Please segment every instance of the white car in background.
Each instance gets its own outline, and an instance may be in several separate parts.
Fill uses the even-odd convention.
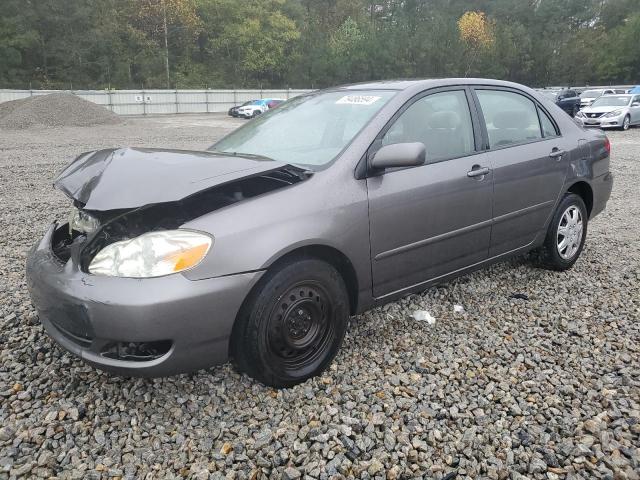
[[[268,110],[275,107],[285,100],[279,99],[274,99],[268,98],[266,99],[254,100],[248,105],[244,105],[238,108],[237,112],[239,116],[249,119],[264,113]]]
[[[261,114],[268,110],[268,104],[267,106],[268,99],[253,100],[249,105],[244,105],[238,108],[237,112],[238,116],[246,118],[252,118]]]
[[[593,126],[603,128],[620,128],[627,131],[631,125],[636,125],[640,124],[640,95],[622,94],[617,95],[607,95],[597,98],[591,105],[584,108],[574,117],[585,127]]]

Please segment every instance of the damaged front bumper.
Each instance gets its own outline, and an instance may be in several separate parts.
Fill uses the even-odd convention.
[[[62,259],[52,251],[52,239],[57,226],[53,224],[39,243],[30,251],[27,261],[27,281],[32,300],[49,335],[62,347],[98,368],[127,376],[164,376],[205,368],[225,362],[228,358],[228,344],[236,316],[245,298],[263,272],[254,272],[193,281],[178,273],[164,277],[140,279],[96,276],[83,272],[74,258]]]

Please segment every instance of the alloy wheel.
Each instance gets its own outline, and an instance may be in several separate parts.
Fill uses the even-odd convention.
[[[623,127],[622,125],[623,130],[628,130],[630,126],[630,119],[628,116],[624,118],[623,123]]]
[[[556,240],[557,250],[560,256],[565,260],[571,260],[576,254],[580,247],[584,230],[582,214],[579,208],[574,205],[570,205],[565,211],[561,217],[557,230],[557,236]]]

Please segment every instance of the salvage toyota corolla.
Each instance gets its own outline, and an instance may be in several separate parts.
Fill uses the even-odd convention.
[[[97,367],[124,375],[160,376],[204,368],[232,359],[239,370],[270,386],[290,386],[320,373],[333,359],[341,344],[350,315],[502,259],[536,249],[539,263],[557,271],[572,267],[584,246],[588,221],[604,209],[613,184],[609,168],[609,142],[602,132],[585,130],[543,96],[521,85],[493,80],[433,80],[380,82],[342,87],[296,97],[233,132],[204,152],[124,148],[83,153],[56,178],[54,185],[73,200],[69,219],[52,225],[28,256],[27,273],[31,295],[45,329],[61,346]]]

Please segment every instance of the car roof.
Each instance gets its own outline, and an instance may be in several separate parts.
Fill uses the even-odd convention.
[[[357,83],[338,86],[330,89],[353,90],[402,90],[411,89],[416,87],[431,88],[442,86],[458,85],[462,84],[473,85],[483,85],[500,86],[522,88],[523,85],[511,82],[501,80],[480,78],[437,78],[433,79],[402,79],[367,82]]]

